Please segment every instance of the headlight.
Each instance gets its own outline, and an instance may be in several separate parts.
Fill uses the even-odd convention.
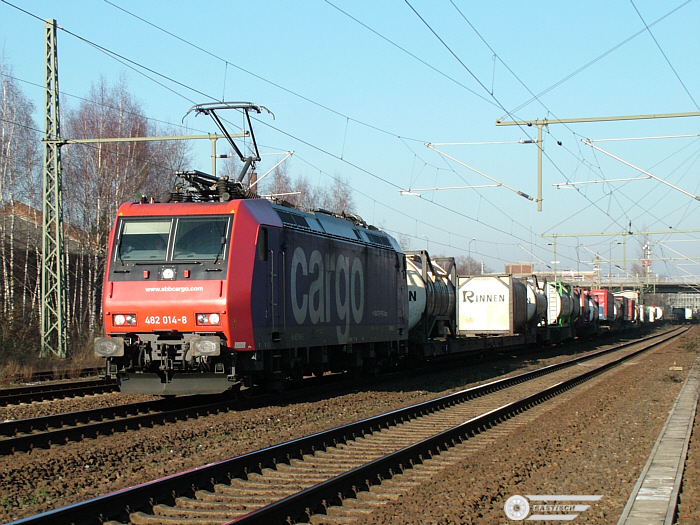
[[[219,325],[221,320],[220,319],[220,315],[216,313],[196,313],[196,321],[197,325],[208,326],[215,325]]]
[[[136,325],[137,320],[136,318],[136,314],[114,314],[113,317],[113,324],[116,326],[120,326],[127,325],[131,326]]]
[[[94,345],[95,355],[102,357],[119,357],[124,355],[124,340],[120,337],[99,337],[95,339]]]
[[[220,338],[217,336],[206,336],[204,337],[193,335],[190,340],[190,345],[193,355],[198,356],[216,356],[220,355]]]

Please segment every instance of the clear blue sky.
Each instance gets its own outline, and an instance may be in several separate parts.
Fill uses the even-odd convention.
[[[700,228],[700,202],[687,194],[700,196],[700,117],[577,124],[553,124],[544,130],[543,210],[508,188],[536,197],[537,145],[517,142],[536,139],[537,127],[496,126],[497,119],[515,120],[560,119],[700,112],[700,4],[699,0],[558,2],[374,1],[110,1],[1,0],[0,5],[0,52],[27,96],[42,109],[44,73],[44,19],[54,18],[64,30],[58,33],[59,71],[63,106],[75,106],[102,74],[113,85],[122,75],[150,118],[179,125],[190,105],[218,100],[251,101],[268,107],[275,116],[261,115],[254,129],[263,153],[295,152],[286,167],[291,176],[303,175],[319,186],[338,176],[350,181],[358,212],[364,219],[410,242],[411,248],[449,255],[469,254],[499,272],[507,262],[535,262],[538,271],[554,261],[550,235],[557,234],[558,270],[591,270],[595,254],[622,267],[622,236],[588,236],[598,233],[635,232],[625,238],[627,266],[641,259],[641,231],[659,232],[650,236],[654,274],[700,278],[700,233],[671,233]],[[399,190],[495,184],[463,163],[503,184],[499,187],[421,191],[419,196],[401,195]],[[184,132],[216,132],[209,118],[188,116]],[[209,142],[194,146],[195,168],[210,172]],[[266,155],[257,170],[263,174],[280,158]],[[596,150],[581,140],[674,137],[595,142]],[[455,161],[427,147],[425,143],[463,143],[435,146]],[[585,181],[590,184],[565,187],[553,185]],[[124,57],[117,60],[92,44]]]

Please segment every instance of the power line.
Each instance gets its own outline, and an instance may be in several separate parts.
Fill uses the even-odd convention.
[[[652,32],[650,28],[636,6],[633,0],[629,0],[640,19],[644,25],[646,30],[649,34],[669,66],[685,91],[697,109],[700,110],[700,108],[685,84],[676,70],[671,63],[668,57],[661,47],[658,41]]]
[[[343,118],[392,137],[401,137],[401,135],[387,130],[380,127],[355,118],[333,109],[321,103],[259,75],[207,50],[202,48],[191,42],[119,6],[117,6],[108,0],[103,0],[108,4],[168,35],[220,61],[226,65],[233,67],[253,77],[309,103]],[[426,142],[421,139],[413,139],[409,137],[402,137],[408,140],[413,140],[417,142]]]
[[[171,37],[176,38],[181,41],[187,44],[192,46],[197,49],[201,52],[207,53],[209,55],[219,59],[223,61],[226,66],[230,65],[254,77],[262,80],[280,89],[292,94],[321,108],[331,112],[332,114],[343,116],[347,121],[352,120],[352,121],[389,135],[395,138],[399,138],[406,147],[410,150],[410,145],[406,142],[415,140],[418,142],[416,139],[411,139],[407,137],[400,136],[389,132],[379,127],[368,124],[357,119],[351,118],[343,114],[315,101],[295,92],[283,87],[280,85],[263,78],[253,73],[231,63],[224,59],[219,57],[200,47],[186,40],[181,38],[176,35],[157,26],[149,22],[142,18],[131,15],[134,16],[143,22],[148,24],[162,31],[163,31]],[[297,140],[299,140],[310,147],[314,148],[319,151],[322,151],[326,154],[330,155],[335,158],[344,162],[355,169],[359,169],[372,176],[388,184],[393,187],[397,187],[394,183],[376,175],[369,170],[362,168],[354,163],[349,163],[343,159],[341,154],[340,158],[336,155],[334,155],[326,151],[321,148],[317,148],[312,145],[304,140],[298,139],[291,134],[287,133],[288,136],[293,137]],[[129,12],[119,7],[108,1],[105,2],[116,8],[128,13]],[[119,57],[120,55],[115,54],[113,55],[107,50],[103,51],[104,52],[113,58],[115,56]],[[552,163],[559,172],[561,172],[560,168],[555,164],[551,158],[547,157]],[[395,45],[387,39],[375,32],[376,34],[393,45]],[[479,97],[485,100],[491,104],[494,103],[484,97]],[[471,217],[466,217],[471,220],[475,220],[476,222],[480,222],[479,220]],[[141,67],[140,63],[133,61],[130,63],[136,64]],[[184,86],[188,89],[192,89],[184,84],[181,83],[180,85]],[[2,0],[5,4],[11,5],[8,1]],[[329,2],[327,3],[336,9],[339,9]],[[607,214],[611,219],[615,220],[608,212]],[[162,75],[162,77],[171,80],[169,77]],[[576,157],[573,152],[572,152],[567,149],[574,157]],[[366,26],[369,31],[375,31]],[[185,95],[178,94],[180,97],[187,98],[183,96]],[[86,42],[91,44],[88,40],[82,39]],[[450,77],[441,73],[444,76],[449,79]],[[395,46],[402,50],[404,49],[399,46]],[[451,172],[457,173],[453,168]],[[421,61],[418,57],[413,57],[420,61]],[[363,24],[359,20],[358,23]],[[582,162],[586,162],[584,158]],[[488,202],[488,198],[484,200]],[[508,232],[503,232],[511,235]],[[278,129],[279,133],[282,131]],[[483,199],[485,197],[479,196]],[[419,142],[425,142],[424,140]],[[345,14],[342,10],[341,12]],[[413,152],[415,157],[415,152]],[[589,198],[586,196],[587,200]],[[509,217],[512,221],[513,219]],[[426,222],[425,224],[429,226]],[[160,84],[161,86],[164,84]],[[482,87],[486,87],[482,85]],[[464,86],[467,90],[466,86]]]
[[[162,83],[146,75],[137,68],[142,69],[182,87],[208,98],[215,100],[215,98],[194,88],[156,71],[149,67],[121,55],[74,33],[67,29],[57,25],[57,28],[79,40],[91,46],[107,55],[133,70],[145,76],[165,89],[169,90],[176,95],[192,103],[195,102]],[[44,22],[40,17],[5,0],[0,0],[4,3],[40,21]]]
[[[63,91],[62,90],[61,95],[92,104],[111,110],[122,110],[122,109],[103,102],[100,102]],[[174,123],[146,116],[140,113],[134,113],[129,111],[125,111],[126,114],[131,115],[137,115],[140,117],[153,122],[175,127],[178,128],[185,128],[180,124]],[[44,86],[9,74],[0,75],[9,78],[44,90]],[[194,128],[188,128],[205,134],[205,131]],[[39,130],[35,130],[41,133],[44,131]]]
[[[290,93],[295,95],[335,114],[357,123],[362,124],[372,129],[388,134],[394,137],[411,140],[407,137],[403,137],[350,117],[311,100],[290,90],[241,68],[214,54],[209,52],[174,34],[150,22],[119,7],[119,9],[150,25],[183,42],[212,56],[245,72],[254,76]],[[352,167],[373,177],[395,188],[400,189],[396,184],[375,174],[370,171],[329,152],[306,141],[281,130],[267,123],[261,123],[273,129],[278,132],[291,137],[306,145],[324,153],[345,163]],[[465,218],[469,218],[478,222],[478,220],[464,215]],[[109,5],[115,5],[107,0],[105,0]],[[499,107],[503,108],[503,106],[499,104]],[[447,207],[441,206],[449,210]],[[507,234],[508,232],[502,231]],[[452,210],[455,213],[459,213]]]
[[[513,109],[511,112],[515,113],[528,105],[533,101],[556,88],[590,67],[591,66],[622,47],[635,38],[645,32],[645,30],[640,30],[585,64],[542,91],[535,96]],[[660,22],[691,2],[693,0],[687,0],[650,24],[649,28]]]
[[[404,0],[407,5],[437,39],[460,64],[494,100],[501,109],[512,119],[515,118],[486,87],[471,70],[457,55],[417,11],[413,7],[408,0]],[[551,162],[552,166],[564,176],[568,181],[569,179],[544,150],[543,146],[538,139],[537,143],[540,153],[546,157]],[[512,124],[517,125],[529,138],[529,135],[524,126],[526,122],[519,122],[514,120]],[[581,193],[591,204],[597,207],[594,202]],[[492,52],[494,50],[484,41]],[[537,202],[541,205],[541,199]],[[498,122],[503,121],[500,118]],[[559,145],[562,142],[558,141]]]
[[[452,77],[441,71],[428,62],[422,59],[416,55],[380,33],[347,12],[335,5],[329,0],[325,0],[326,3],[337,10],[344,15],[385,41],[437,73],[488,103],[497,106],[497,104],[468,87]]]

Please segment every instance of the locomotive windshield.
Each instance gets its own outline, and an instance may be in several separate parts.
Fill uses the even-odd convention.
[[[172,220],[124,220],[116,252],[116,258],[123,261],[132,260],[166,260],[168,240],[171,228]]]
[[[228,217],[214,218],[208,217],[206,218],[180,218],[177,222],[173,256],[173,260],[186,260],[190,259],[205,260],[216,260],[223,259],[228,221]]]
[[[165,219],[122,219],[120,233],[116,241],[115,260],[123,262],[128,261],[208,260],[217,261],[224,259],[229,221],[229,217],[185,217],[177,217]]]

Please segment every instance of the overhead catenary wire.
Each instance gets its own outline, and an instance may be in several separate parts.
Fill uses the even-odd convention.
[[[410,3],[408,0],[404,0],[405,2],[413,12],[437,39],[459,63],[493,99],[501,109],[505,112],[507,116],[514,120],[514,124],[518,125],[520,128],[529,138],[528,142],[538,143],[538,147],[543,156],[549,160],[554,167],[565,179],[570,180],[565,174],[544,150],[543,145],[538,142],[528,135],[527,130],[522,123],[516,121],[513,114],[506,109],[505,107],[495,96],[464,63],[450,47]],[[492,47],[483,38],[458,8],[452,4],[455,8],[486,45],[492,53],[496,54]],[[594,206],[607,215],[610,214],[606,211],[601,209],[585,195],[579,192],[587,200]],[[511,73],[522,83],[512,70],[508,68]],[[530,198],[526,194],[522,194],[526,198]],[[560,145],[562,141],[557,141]]]
[[[405,145],[409,146],[409,144],[405,141],[408,140],[414,140],[412,139],[408,139],[404,140],[404,137],[398,137]],[[225,64],[229,65],[230,63],[231,62],[225,61]],[[357,191],[357,188],[352,188],[356,191]],[[425,224],[428,225],[427,221]],[[206,52],[206,50],[202,50],[205,52]],[[111,4],[109,5],[113,5],[115,4]],[[369,170],[367,171],[371,171],[373,170]],[[114,6],[117,7],[119,6]],[[292,135],[294,135],[293,133]],[[356,162],[355,164],[357,164]],[[409,148],[410,150],[410,147]],[[342,158],[342,155],[341,156]]]
[[[250,72],[246,71],[256,77],[271,83],[277,87],[279,87],[284,90],[302,98],[334,113],[342,116],[346,118],[348,122],[351,121],[359,123],[381,132],[389,134],[393,136],[397,136],[397,135],[389,132],[380,128],[363,122],[343,114],[335,111],[327,107],[317,103],[305,97],[285,88],[260,77]],[[336,157],[337,159],[350,165],[357,169],[366,173],[390,185],[395,185],[387,180],[382,178],[371,172],[349,162],[341,157]],[[156,28],[161,30],[182,41],[199,49],[199,47],[171,33],[166,31],[158,26],[149,22],[144,19],[137,17],[141,20]],[[110,52],[101,46],[90,43],[99,49],[104,50],[108,54],[118,56],[121,56],[117,54]],[[311,144],[296,137],[296,139],[305,144],[309,146],[313,146]],[[408,137],[398,135],[399,138],[408,139]],[[132,63],[137,64],[136,62],[128,59],[124,59]],[[279,128],[275,128],[271,126],[279,132],[283,132]],[[86,42],[89,43],[91,42],[86,39],[80,39]],[[236,65],[217,57],[225,61],[227,64]],[[130,14],[131,13],[121,8],[118,8]],[[148,70],[150,71],[150,69],[144,66],[140,66]],[[208,52],[207,53],[213,56],[217,56]],[[185,85],[178,82],[177,83],[184,86]],[[165,78],[169,78],[169,77],[162,75]],[[106,2],[111,4],[111,2]],[[412,140],[417,140],[416,138]],[[1,1],[7,1],[3,0]]]
[[[534,101],[538,99],[584,71],[607,56],[613,53],[648,30],[644,28],[634,33],[617,44],[575,70],[528,100],[511,110],[511,113],[516,113]],[[682,8],[689,4],[694,0],[686,0],[647,26],[652,27],[664,20]]]
[[[108,109],[124,111],[128,115],[133,115],[132,111],[125,110],[116,106],[111,105],[102,101],[91,100],[82,96],[76,95],[65,91],[61,91],[61,96],[69,97],[81,101],[93,104]],[[139,113],[138,116],[144,118],[149,121],[174,127],[180,129],[191,129],[203,133],[207,133],[203,130],[198,130],[198,129],[180,124],[151,117]],[[4,73],[0,77],[4,76],[22,83],[45,90],[45,86],[28,80]],[[39,131],[43,134],[43,129]]]
[[[591,141],[583,140],[584,143],[618,161],[652,178],[657,181],[670,187],[682,193],[691,197],[696,200],[700,201],[700,196],[691,193],[666,181],[663,179],[617,156],[591,143]]]
[[[652,39],[667,63],[688,96],[693,103],[696,109],[700,111],[700,107],[684,82],[672,64],[667,55],[664,51],[640,12],[633,0],[629,0],[635,11],[644,25],[647,33],[649,34]]]
[[[170,34],[176,38],[177,38],[182,41],[194,46],[194,47],[198,48],[199,47],[193,44],[192,44],[184,39],[181,38],[169,32],[150,22],[146,21],[146,20],[136,16],[129,12],[121,8],[118,8],[134,16],[155,27],[161,30],[166,32],[166,33]],[[277,84],[273,83],[273,85],[277,85],[276,86],[286,90],[286,91],[290,91]],[[208,54],[212,56],[216,56],[216,55],[213,54],[205,50]],[[225,63],[229,64],[229,62],[224,60],[217,56],[219,59],[224,61]],[[321,107],[323,107],[326,109],[331,109],[326,107],[321,105]],[[296,93],[294,93],[295,95],[299,96],[301,96]],[[373,129],[378,129],[378,128],[371,126],[369,126],[375,128]],[[264,79],[262,80],[265,80],[266,82],[270,82]],[[302,98],[306,98],[304,97],[302,96]],[[349,121],[349,117],[345,117],[348,118]],[[251,72],[246,71],[249,73]],[[255,74],[252,75],[256,76]],[[351,119],[354,120],[356,119]],[[113,5],[112,3],[111,5]],[[331,3],[330,5],[332,5]],[[115,7],[117,7],[116,5]],[[333,7],[335,7],[334,5]],[[311,102],[313,102],[312,100]],[[331,111],[333,111],[332,109]]]
[[[477,29],[471,23],[460,9],[451,1],[451,3],[455,9],[459,14],[472,29],[493,54],[494,57],[498,57],[499,60],[518,81],[522,85],[534,96],[530,101],[537,100],[542,103],[538,95],[534,95],[533,93],[518,76],[498,55],[491,45],[490,46]],[[378,36],[391,44],[405,52],[414,58],[425,64],[425,62],[415,55],[406,50],[405,49],[389,39],[385,37],[378,32],[371,28],[366,24],[334,5],[327,1],[331,5],[340,11],[351,19],[367,29],[371,31]],[[679,7],[671,11],[664,16],[655,21],[654,24],[662,20],[683,6],[679,6]],[[407,2],[407,3],[418,17],[427,25],[427,24],[412,6]],[[588,64],[576,72],[577,73],[585,69],[589,66],[596,62],[594,61]],[[489,94],[489,95],[493,96],[493,90],[486,90]],[[632,36],[630,40],[642,33],[640,32]],[[564,177],[568,179],[568,178],[560,169],[559,171]],[[590,204],[597,207],[597,206],[594,202],[589,200]],[[549,113],[552,112],[543,104],[542,104]],[[545,154],[545,156],[551,163],[551,158]],[[612,52],[620,46],[617,46],[609,51]],[[598,208],[600,211],[605,213],[605,210]],[[554,167],[558,169],[555,163],[552,163]],[[433,31],[436,37],[438,35]],[[432,66],[429,66],[433,69],[436,69]],[[482,87],[486,88],[482,83]],[[413,186],[413,182],[409,185]],[[623,44],[627,42],[626,40]],[[516,109],[521,109],[520,107]]]

